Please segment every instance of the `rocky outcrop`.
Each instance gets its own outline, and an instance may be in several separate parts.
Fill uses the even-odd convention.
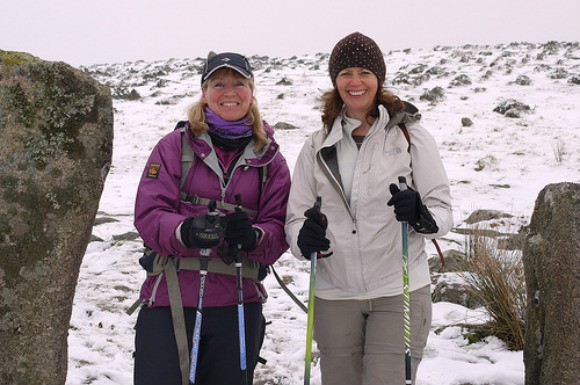
[[[526,337],[524,349],[525,377],[525,385],[560,385],[577,384],[580,378],[580,331],[580,184],[565,183],[547,185],[540,193],[536,202],[530,225],[530,231],[524,247],[523,254],[527,291],[527,296],[530,300],[527,310],[526,323]]]
[[[0,51],[0,328],[0,384],[64,384],[67,372],[67,339],[73,298],[80,265],[88,243],[112,155],[113,135],[113,112],[110,92],[87,74],[62,62],[47,62],[25,53]]]

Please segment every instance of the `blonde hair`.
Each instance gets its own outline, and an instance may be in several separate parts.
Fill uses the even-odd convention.
[[[255,96],[252,96],[252,102],[248,111],[249,123],[252,127],[253,138],[256,144],[255,152],[258,153],[267,145],[268,138]],[[207,105],[203,100],[201,95],[200,99],[196,102],[188,109],[187,114],[192,134],[197,137],[208,131],[209,128],[206,122],[204,110]],[[253,79],[247,79],[231,69],[224,69],[224,71],[231,71],[234,75],[247,81],[250,88],[253,92],[255,89]],[[201,86],[202,89],[207,89],[210,78],[209,78],[204,81]]]
[[[319,100],[322,104],[322,113],[321,120],[329,132],[331,130],[335,120],[341,113],[344,103],[336,87],[331,90],[327,91],[320,96]],[[375,107],[369,112],[368,116],[375,118],[379,116],[378,106],[383,105],[389,113],[404,111],[404,104],[397,96],[384,88],[380,88],[376,95],[375,102]]]

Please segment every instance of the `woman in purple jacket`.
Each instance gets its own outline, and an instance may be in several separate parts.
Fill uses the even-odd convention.
[[[175,130],[160,140],[150,155],[138,188],[135,209],[135,225],[141,237],[156,257],[147,264],[148,276],[141,289],[140,297],[142,304],[136,326],[134,384],[188,385],[191,377],[198,384],[224,385],[251,384],[264,334],[262,307],[267,295],[259,280],[263,278],[264,266],[273,264],[288,248],[285,238],[284,225],[290,179],[288,166],[273,137],[273,130],[261,117],[254,94],[254,81],[251,66],[245,57],[236,53],[212,53],[208,56],[201,80],[202,96],[191,108],[181,130]],[[194,330],[199,328],[200,336],[194,344]],[[240,259],[244,278],[238,279],[239,266]],[[196,329],[196,316],[201,319]]]

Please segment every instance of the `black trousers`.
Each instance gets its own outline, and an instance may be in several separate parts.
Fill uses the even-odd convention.
[[[240,366],[240,360],[237,305],[227,307],[208,307],[203,309],[203,315],[195,385],[245,385]],[[139,313],[136,325],[134,372],[134,385],[182,385],[181,376],[170,308],[168,307],[149,308],[143,307]],[[246,337],[247,384],[253,384],[253,375],[264,336],[265,322],[262,312],[262,305],[258,303],[250,303],[244,305]],[[195,322],[195,308],[184,308],[189,349],[191,355],[193,331]]]

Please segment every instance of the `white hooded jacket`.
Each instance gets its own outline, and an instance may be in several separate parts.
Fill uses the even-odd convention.
[[[293,254],[299,258],[303,258],[297,244],[297,237],[305,219],[304,212],[313,206],[317,196],[322,196],[322,211],[328,218],[327,237],[330,241],[332,256],[319,260],[317,273],[323,281],[342,291],[364,294],[402,281],[401,225],[395,218],[393,208],[386,205],[391,196],[389,189],[390,183],[398,183],[398,176],[405,176],[408,186],[419,192],[423,203],[432,215],[438,227],[438,232],[433,234],[418,234],[409,225],[409,270],[426,263],[425,238],[437,238],[448,232],[452,225],[452,214],[449,182],[435,141],[431,134],[419,124],[420,116],[415,107],[407,104],[407,112],[398,113],[391,117],[383,106],[379,106],[379,116],[365,139],[356,157],[349,201],[344,191],[338,167],[337,145],[343,140],[342,117],[336,119],[329,133],[325,128],[313,133],[302,148],[294,170],[288,205],[285,231]],[[398,124],[404,123],[411,139],[410,151],[406,151],[409,144]]]

